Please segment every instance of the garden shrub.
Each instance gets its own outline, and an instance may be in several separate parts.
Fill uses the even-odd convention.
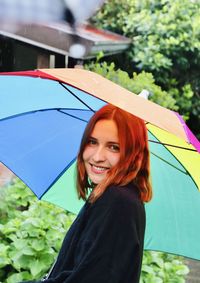
[[[17,179],[15,179],[12,185],[5,188],[1,188],[0,203],[0,236],[1,240],[0,249],[0,282],[13,283],[28,280],[41,278],[48,270],[53,263],[60,248],[64,235],[74,219],[74,215],[68,213],[62,209],[44,201],[38,201],[32,192],[22,182]]]

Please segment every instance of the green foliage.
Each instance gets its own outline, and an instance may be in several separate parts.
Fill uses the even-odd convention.
[[[74,219],[74,215],[69,214],[61,209],[46,202],[38,201],[31,191],[20,181],[17,178],[10,187],[0,189],[0,236],[1,240],[0,247],[0,283],[14,283],[22,281],[36,279],[40,278],[46,274],[56,257],[60,248],[63,237]],[[181,257],[156,252],[144,251],[141,279],[140,283],[153,283],[160,282],[181,283],[185,282],[184,277],[188,272],[188,268],[183,263]]]
[[[13,283],[28,280],[40,278],[47,272],[54,261],[61,245],[62,240],[74,217],[57,207],[46,202],[38,201],[31,191],[20,181],[17,178],[10,187],[5,188],[1,188],[0,203],[0,236],[1,240],[0,249],[0,282]]]
[[[192,98],[193,98],[193,92],[190,84],[185,84],[180,90],[172,85],[171,85],[169,92],[176,101],[179,106],[180,111],[180,115],[181,113],[185,119],[186,120],[188,120],[190,115],[191,109],[194,107],[197,111],[197,109],[194,105]],[[195,113],[198,115],[198,114],[196,111]]]
[[[199,40],[200,34],[200,13],[200,5],[199,1],[177,0],[172,1],[166,0],[159,1],[157,0],[111,0],[106,2],[104,6],[93,20],[95,24],[104,28],[119,32],[127,36],[133,40],[132,48],[129,51],[129,56],[139,69],[157,73],[157,80],[166,82],[166,78],[173,77],[174,72],[180,72],[185,76],[182,72],[190,70],[192,65],[200,65],[200,44]]]
[[[144,252],[142,270],[141,276],[140,283],[164,283],[162,282],[168,283],[166,282],[175,283],[184,283],[185,281],[185,276],[188,274],[189,270],[187,266],[183,264],[182,259],[181,257],[176,256],[165,253],[157,252],[150,252],[146,251]]]
[[[165,107],[177,111],[178,107],[175,100],[171,94],[166,92],[161,89],[161,87],[155,84],[155,79],[151,73],[147,73],[143,71],[138,74],[134,72],[131,78],[128,73],[120,69],[116,69],[116,68],[114,63],[108,64],[107,62],[99,63],[97,61],[84,66],[87,69],[95,72],[120,85],[134,93],[139,94],[144,88],[150,92],[150,100],[151,100]]]
[[[196,120],[195,127],[196,133],[199,133],[200,121],[200,105],[199,101],[200,95],[200,82],[199,78],[200,60],[200,1],[178,0],[171,1],[169,0],[108,0],[92,20],[93,24],[98,26],[124,35],[132,39],[132,44],[128,51],[124,54],[119,66],[130,73],[133,69],[138,72],[142,70],[152,73],[157,83],[175,98],[179,107],[179,112],[187,118],[192,117]],[[188,98],[188,89],[190,94]]]

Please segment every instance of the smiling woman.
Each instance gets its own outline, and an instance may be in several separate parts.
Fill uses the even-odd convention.
[[[151,200],[152,192],[149,180],[149,155],[146,126],[142,120],[112,105],[106,105],[94,114],[87,126],[83,135],[77,161],[77,188],[79,197],[87,201],[66,235],[57,260],[54,266],[46,278],[36,282],[57,283],[139,283],[143,251],[145,224],[145,212],[143,202]]]
[[[121,185],[126,185],[131,182],[137,185],[140,195],[141,201],[150,201],[152,194],[151,186],[149,182],[149,152],[148,145],[147,130],[143,120],[123,110],[112,105],[106,105],[95,113],[88,124],[83,135],[78,158],[78,178],[77,187],[79,196],[85,200],[88,193],[88,187],[90,187],[90,181],[97,184],[90,197],[91,202],[95,201],[106,189],[110,184]],[[101,170],[105,169],[103,172],[101,182],[96,182],[92,179],[97,175],[97,171],[101,172],[100,167],[104,167]],[[93,178],[88,178],[93,173],[94,173]]]

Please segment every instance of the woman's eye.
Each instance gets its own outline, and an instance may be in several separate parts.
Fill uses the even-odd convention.
[[[89,139],[88,141],[88,145],[96,145],[97,143],[97,141],[93,139]]]
[[[113,145],[115,144],[111,145],[110,144],[110,149],[114,152],[119,152],[120,149],[118,145]]]

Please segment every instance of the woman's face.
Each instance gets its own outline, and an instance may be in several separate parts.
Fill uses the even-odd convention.
[[[98,121],[95,126],[93,130],[86,146],[83,152],[83,158],[87,174],[89,178],[94,184],[98,184],[102,182],[106,177],[109,170],[117,164],[120,158],[120,152],[119,143],[118,130],[116,124],[113,120],[107,120],[103,119]]]

